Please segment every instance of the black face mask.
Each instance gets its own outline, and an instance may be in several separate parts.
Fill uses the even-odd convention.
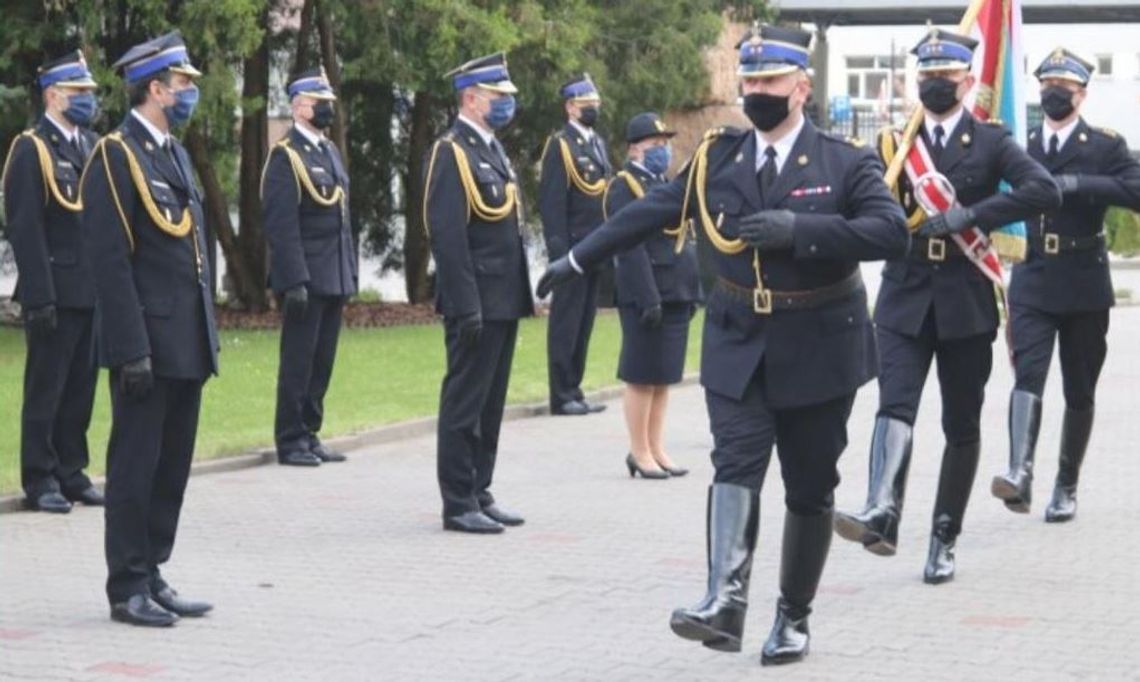
[[[579,122],[583,125],[590,128],[594,127],[597,122],[599,114],[599,108],[594,106],[580,108],[580,113]]]
[[[1064,120],[1074,112],[1073,98],[1073,92],[1061,86],[1054,85],[1043,89],[1041,93],[1041,105],[1044,112],[1049,119],[1056,121]]]
[[[786,119],[789,114],[789,102],[790,96],[779,96],[761,93],[744,95],[743,100],[744,112],[755,127],[764,132],[771,131]]]
[[[942,114],[948,112],[958,104],[957,91],[958,84],[946,78],[934,77],[921,81],[919,85],[919,94],[921,102],[926,109],[936,114]]]
[[[332,125],[335,119],[335,111],[331,101],[321,100],[313,105],[313,116],[311,120],[312,125],[319,129],[327,129]]]

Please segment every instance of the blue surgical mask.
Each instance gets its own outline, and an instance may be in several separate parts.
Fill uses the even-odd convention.
[[[490,110],[484,117],[485,122],[492,130],[499,130],[507,126],[514,118],[516,107],[516,101],[514,97],[510,95],[506,95],[490,101]]]
[[[95,117],[98,110],[98,102],[93,92],[87,91],[70,95],[68,102],[68,107],[63,111],[63,115],[68,121],[77,126],[88,126]]]
[[[644,151],[643,160],[643,164],[647,170],[656,175],[663,175],[667,170],[671,161],[671,147],[667,145],[657,145],[648,148]]]
[[[171,106],[162,108],[168,122],[172,127],[182,125],[189,121],[199,100],[199,90],[196,86],[192,85],[181,90],[175,91],[175,103]]]

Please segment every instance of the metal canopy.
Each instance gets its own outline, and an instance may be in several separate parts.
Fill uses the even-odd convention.
[[[804,0],[778,0],[772,5],[779,11],[779,21],[808,22],[830,26],[886,25],[904,25],[925,24],[928,20],[941,25],[957,24],[969,3],[964,0],[921,0],[915,3],[893,5],[882,0],[850,0],[842,2],[815,2]],[[1140,23],[1140,4],[1135,3],[1086,0],[1023,0],[1023,23]]]

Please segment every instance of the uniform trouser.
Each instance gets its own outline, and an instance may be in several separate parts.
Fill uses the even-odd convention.
[[[92,326],[93,310],[58,309],[57,329],[45,332],[26,330],[27,349],[24,380],[21,428],[21,470],[23,487],[28,497],[36,497],[47,492],[62,491],[74,496],[89,487],[91,482],[84,472],[89,460],[87,432],[91,417],[98,370],[95,358]]]
[[[319,432],[323,419],[323,401],[329,385],[335,360],[345,298],[315,295],[311,295],[303,314],[284,314],[282,323],[275,423],[275,440],[278,453],[309,449],[311,437]]]
[[[160,579],[159,568],[171,556],[195,443],[203,381],[196,380],[156,378],[153,390],[143,399],[131,398],[120,391],[118,371],[112,371],[110,377],[112,409],[112,428],[108,448],[105,505],[105,552],[108,569],[107,593],[111,603],[123,601],[136,594],[149,592]]]
[[[880,407],[877,415],[894,418],[913,426],[932,359],[937,358],[937,368],[942,401],[942,427],[947,445],[956,446],[980,442],[980,414],[984,399],[984,390],[992,369],[992,347],[995,331],[958,339],[942,340],[938,339],[931,310],[917,338],[911,337],[880,327],[876,330],[880,356]]]
[[[490,492],[518,327],[518,321],[485,321],[479,339],[474,344],[463,344],[459,338],[459,326],[452,320],[445,320],[445,335],[447,370],[442,383],[437,432],[437,473],[443,501],[443,516],[453,516],[483,508],[493,503],[494,499]]]
[[[714,444],[712,455],[716,483],[730,483],[758,491],[762,488],[774,444],[779,458],[787,509],[797,514],[815,516],[831,511],[834,502],[833,491],[840,481],[836,463],[848,443],[846,425],[855,396],[854,392],[832,400],[800,408],[776,409],[770,407],[759,381],[754,378],[740,401],[706,390],[706,402]]]
[[[1085,311],[1059,314],[1046,312],[1022,305],[1011,305],[1011,317],[1017,389],[1042,397],[1053,352],[1054,340],[1058,341],[1064,396],[1068,409],[1083,411],[1094,406],[1096,385],[1105,360],[1107,349],[1106,337],[1109,325],[1109,310]]]
[[[554,289],[549,312],[547,342],[550,397],[551,408],[556,408],[569,401],[580,400],[584,397],[580,387],[584,375],[589,341],[596,313],[599,274],[595,270],[580,277],[576,277]]]

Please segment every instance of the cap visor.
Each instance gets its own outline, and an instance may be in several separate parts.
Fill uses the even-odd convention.
[[[774,77],[791,73],[802,69],[798,66],[793,64],[773,64],[769,66],[763,64],[759,70],[745,70],[738,67],[737,74],[738,78],[743,79],[750,79]]]
[[[514,94],[518,92],[517,87],[510,81],[500,81],[493,83],[480,83],[476,85],[478,87],[502,94]]]
[[[921,73],[936,72],[942,72],[966,70],[970,69],[970,63],[957,61],[947,62],[924,64],[917,65],[917,71]]]
[[[1075,74],[1069,71],[1054,71],[1050,72],[1042,72],[1036,75],[1038,80],[1052,79],[1065,80],[1082,85],[1087,84],[1087,80],[1082,78]]]
[[[316,100],[333,101],[337,101],[337,96],[332,91],[309,91],[307,92],[298,92],[293,96],[305,96]]]
[[[98,87],[98,85],[93,79],[81,79],[83,80],[62,81],[54,83],[49,87],[57,87],[83,89],[93,89]]]
[[[183,65],[170,66],[170,71],[192,77],[201,77],[203,74],[193,66],[188,64]]]

